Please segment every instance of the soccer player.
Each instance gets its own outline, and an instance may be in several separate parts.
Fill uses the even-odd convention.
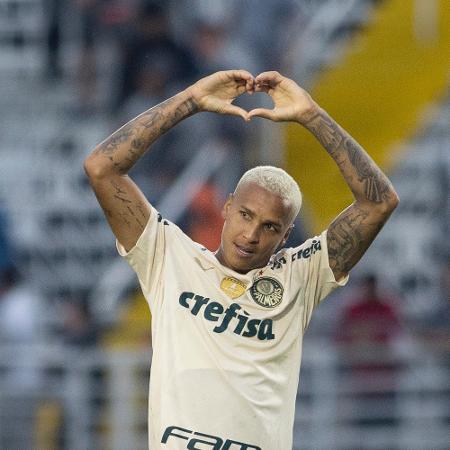
[[[360,145],[345,131],[296,83],[276,72],[265,72],[256,77],[244,70],[229,70],[207,76],[173,97],[136,117],[97,146],[85,162],[85,168],[98,200],[117,239],[117,249],[136,272],[152,313],[153,354],[149,400],[149,449],[243,449],[288,450],[292,448],[292,433],[303,335],[315,306],[333,290],[346,283],[349,271],[360,259],[397,205],[398,197],[390,182]],[[201,111],[237,115],[247,121],[257,116],[271,120],[296,122],[309,130],[334,160],[354,196],[354,202],[338,215],[325,231],[295,248],[283,248],[301,206],[301,194],[297,183],[282,169],[264,166],[254,168],[245,173],[223,207],[224,223],[220,247],[213,253],[191,240],[174,224],[164,219],[147,200],[127,173],[154,141],[182,120]],[[259,108],[248,112],[231,103],[240,94],[265,91],[274,101],[274,109]]]

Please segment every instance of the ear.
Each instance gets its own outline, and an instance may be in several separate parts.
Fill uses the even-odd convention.
[[[280,244],[280,247],[283,247],[287,241],[291,232],[294,227],[294,224],[291,224],[288,228]]]
[[[234,196],[232,193],[230,193],[222,209],[221,214],[223,219],[226,220],[229,210],[229,209],[231,206]]]

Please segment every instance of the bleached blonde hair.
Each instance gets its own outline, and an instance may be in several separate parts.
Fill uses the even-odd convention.
[[[243,173],[236,187],[235,194],[241,186],[248,183],[254,183],[272,193],[281,197],[288,207],[291,207],[292,215],[291,221],[293,222],[297,216],[301,208],[302,202],[302,195],[298,183],[284,170],[280,168],[272,166],[257,166]]]

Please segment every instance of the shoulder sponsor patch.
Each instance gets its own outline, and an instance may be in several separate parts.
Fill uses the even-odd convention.
[[[318,251],[321,251],[321,243],[320,239],[313,239],[310,246],[305,248],[304,247],[300,248],[298,252],[294,253],[292,256],[292,261],[304,259],[308,259]]]
[[[283,295],[284,290],[282,285],[277,279],[270,277],[263,277],[256,280],[250,289],[250,293],[254,301],[261,306],[268,308],[273,308],[277,306],[281,303]]]

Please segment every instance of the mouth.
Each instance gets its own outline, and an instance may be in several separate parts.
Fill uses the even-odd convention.
[[[254,250],[248,247],[242,246],[239,245],[235,243],[234,246],[235,244],[236,251],[239,256],[245,258],[251,258],[255,254]]]

